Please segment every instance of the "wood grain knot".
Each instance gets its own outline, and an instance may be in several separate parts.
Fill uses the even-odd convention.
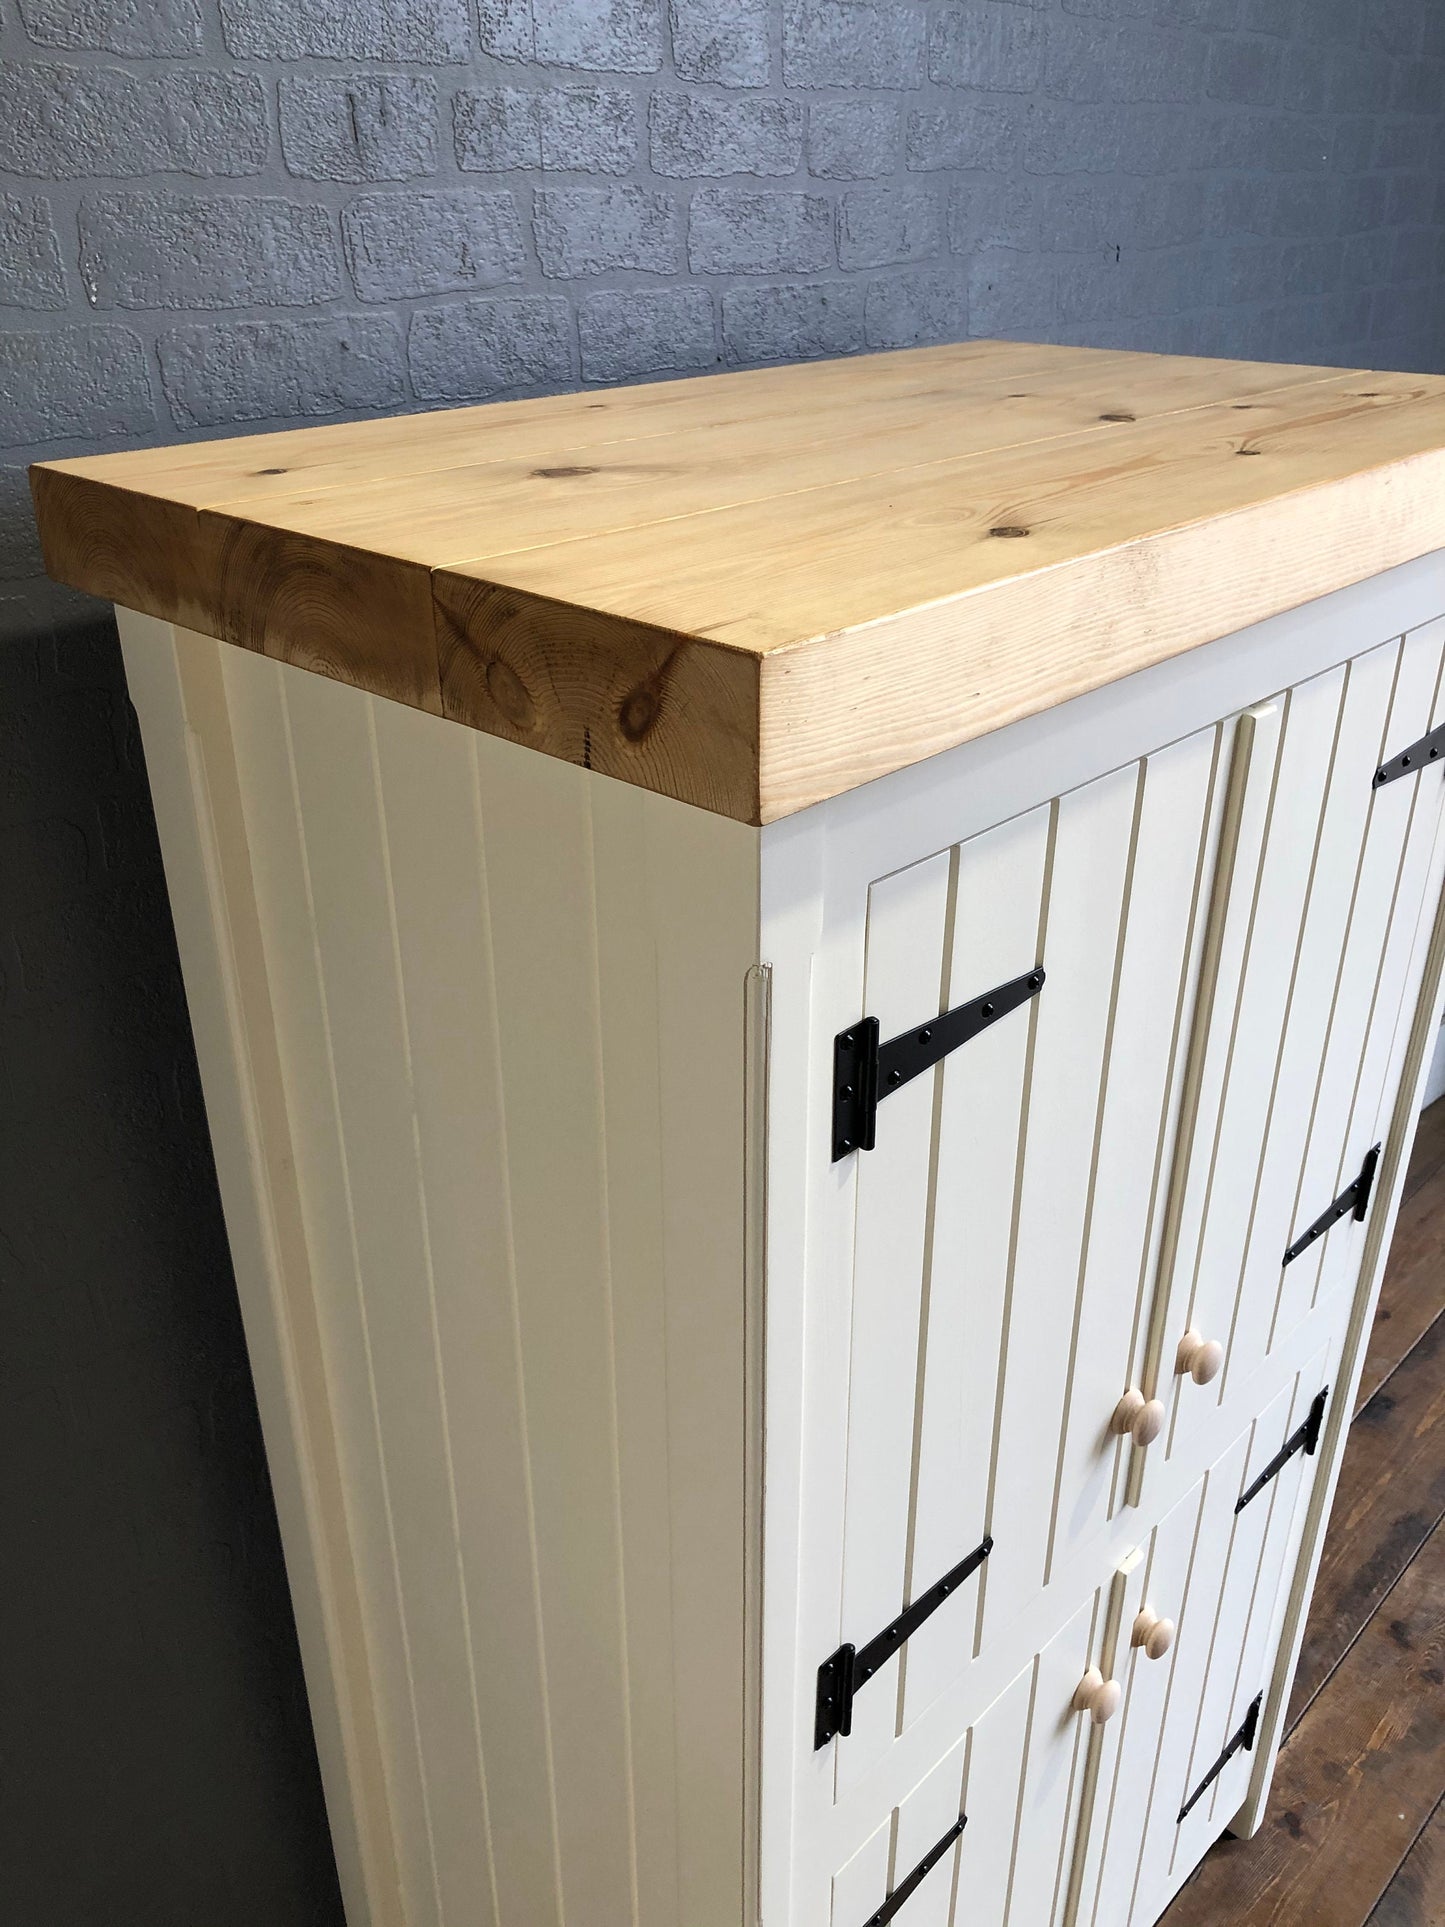
[[[624,697],[619,710],[619,727],[625,739],[634,744],[641,743],[656,725],[662,710],[662,693],[657,684],[650,680],[637,686]]]
[[[1017,539],[1027,537],[1031,532],[1028,527],[1017,525],[1000,525],[991,528],[989,532],[990,536],[997,538]]]
[[[289,471],[284,467],[264,467],[254,472],[258,475],[281,475]]]
[[[1115,423],[1128,423],[1136,421],[1137,417],[1134,413],[1126,411],[1110,411],[1100,415],[1099,419],[1104,422]]]
[[[535,706],[522,680],[510,666],[499,658],[492,658],[485,668],[485,681],[488,694],[505,721],[518,732],[529,732],[536,722]]]
[[[551,479],[570,478],[590,475],[600,472],[595,466],[575,465],[538,467],[531,472],[535,478]]]

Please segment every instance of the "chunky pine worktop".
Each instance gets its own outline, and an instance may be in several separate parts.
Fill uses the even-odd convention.
[[[48,570],[73,586],[750,823],[765,822],[1445,545],[1445,379],[974,341],[960,345],[41,464],[31,473]]]

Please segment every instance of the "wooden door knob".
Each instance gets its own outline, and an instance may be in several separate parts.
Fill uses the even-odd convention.
[[[1088,1712],[1096,1725],[1102,1725],[1112,1718],[1117,1711],[1122,1697],[1122,1689],[1116,1680],[1105,1680],[1098,1667],[1090,1667],[1077,1687],[1073,1700],[1074,1711]]]
[[[1159,1616],[1147,1605],[1138,1612],[1133,1625],[1131,1636],[1131,1646],[1142,1647],[1148,1660],[1158,1660],[1168,1653],[1174,1643],[1176,1628],[1173,1621]]]
[[[1224,1358],[1224,1348],[1218,1340],[1204,1340],[1198,1331],[1191,1329],[1181,1338],[1176,1358],[1176,1373],[1180,1375],[1187,1373],[1195,1383],[1202,1386],[1208,1384],[1219,1374]]]
[[[1139,1447],[1146,1447],[1157,1438],[1162,1430],[1166,1414],[1164,1404],[1158,1398],[1146,1400],[1139,1388],[1131,1387],[1123,1396],[1116,1407],[1111,1420],[1111,1431],[1118,1435],[1129,1435]]]

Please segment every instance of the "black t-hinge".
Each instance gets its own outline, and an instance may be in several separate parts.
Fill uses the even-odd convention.
[[[1240,1497],[1234,1509],[1237,1516],[1276,1477],[1296,1454],[1314,1455],[1318,1447],[1329,1391],[1327,1386],[1316,1395],[1305,1418]]]
[[[864,1927],[887,1927],[924,1879],[945,1856],[962,1834],[967,1823],[966,1815],[960,1815],[957,1821],[929,1851],[918,1864],[889,1894],[880,1908],[864,1923]]]
[[[1378,1143],[1367,1153],[1358,1175],[1285,1251],[1282,1263],[1287,1266],[1296,1259],[1346,1215],[1352,1213],[1355,1221],[1363,1221],[1367,1212],[1382,1146]]]
[[[1045,971],[1040,964],[1027,973],[881,1044],[879,1020],[868,1016],[836,1035],[832,1117],[832,1157],[835,1162],[855,1151],[874,1149],[877,1103],[1036,995],[1045,982]]]
[[[1376,789],[1403,776],[1416,774],[1429,764],[1445,759],[1445,725],[1441,725],[1380,766],[1375,772],[1372,787]]]
[[[989,1536],[860,1650],[846,1642],[819,1667],[815,1713],[815,1751],[837,1736],[850,1734],[854,1696],[902,1645],[983,1563],[994,1546]]]
[[[1256,1737],[1262,1702],[1262,1692],[1255,1696],[1240,1727],[1227,1744],[1219,1757],[1181,1808],[1177,1824],[1181,1823],[1239,1751],[1251,1751]]]

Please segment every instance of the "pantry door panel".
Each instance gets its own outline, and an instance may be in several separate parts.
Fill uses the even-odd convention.
[[[1273,700],[1243,713],[1229,727],[1228,771],[1218,837],[1208,881],[1208,902],[1179,1089],[1178,1117],[1173,1156],[1164,1188],[1162,1227],[1139,1384],[1146,1398],[1169,1397],[1173,1362],[1172,1338],[1181,1279],[1191,1281],[1208,1211],[1216,1126],[1226,1093],[1236,1011],[1248,961],[1260,870],[1275,788],[1282,724],[1282,706]],[[1140,1503],[1151,1458],[1157,1465],[1168,1446],[1159,1439],[1131,1450],[1125,1497],[1132,1506]]]
[[[1358,774],[1375,768],[1385,739],[1400,660],[1399,642],[1391,642],[1349,663],[1329,781],[1299,946],[1301,965],[1294,966],[1287,1018],[1279,1051],[1264,1149],[1251,1195],[1248,1243],[1220,1392],[1249,1372],[1298,1321],[1301,1306],[1294,1302],[1275,1323],[1287,1280],[1281,1257],[1289,1242],[1304,1153],[1336,1012],[1339,966],[1318,960],[1342,959],[1350,933],[1372,804],[1373,790]]]
[[[1088,1721],[1073,1709],[1073,1696],[1097,1642],[1101,1594],[1095,1591],[989,1705],[910,1794],[872,1821],[867,1836],[832,1878],[828,1907],[804,1901],[804,1927],[826,1920],[828,1927],[867,1927],[926,1860],[932,1863],[897,1909],[898,1927],[1048,1927],[1061,1920],[1078,1816]],[[946,1838],[962,1816],[966,1822],[956,1843]]]
[[[867,1927],[901,1887],[916,1883],[896,1911],[899,1927],[954,1927],[959,1861],[972,1843],[967,1822],[959,1835],[958,1823],[966,1814],[965,1766],[968,1748],[963,1740],[889,1813],[833,1879],[828,1927]]]
[[[1358,1174],[1366,1154],[1382,1135],[1395,1093],[1384,1088],[1398,1026],[1414,1014],[1401,1008],[1420,917],[1434,909],[1424,901],[1445,786],[1445,773],[1430,768],[1373,790],[1348,937],[1340,969],[1330,1032],[1285,1242],[1293,1242]],[[1357,1272],[1365,1227],[1351,1214],[1283,1269],[1273,1342],[1280,1343],[1313,1303]],[[1405,637],[1382,758],[1409,744],[1439,722],[1442,712],[1441,666],[1445,624],[1434,623]],[[1354,779],[1368,786],[1368,769]]]
[[[1131,1921],[1153,1785],[1182,1642],[1188,1638],[1195,1615],[1211,1620],[1215,1599],[1207,1591],[1210,1572],[1219,1573],[1199,1544],[1207,1479],[1201,1478],[1165,1517],[1146,1542],[1129,1577],[1114,1675],[1123,1689],[1123,1704],[1114,1722],[1102,1729],[1091,1827],[1081,1841],[1077,1905],[1065,1927],[1124,1927]],[[1135,1620],[1143,1609],[1175,1626],[1174,1643],[1155,1659],[1132,1641]]]
[[[1013,1235],[1016,1176],[1033,1031],[1018,1015],[984,1032],[942,1067],[942,1085],[923,1338],[920,1353],[917,1478],[904,1583],[910,1599],[982,1542],[987,1526],[999,1372]],[[1017,973],[1020,959],[1042,956],[1044,887],[1053,813],[1046,807],[971,840],[958,850],[955,921],[948,999],[954,1005]],[[901,1657],[905,1726],[930,1707],[976,1655],[981,1587],[976,1584],[957,1612],[941,1609],[910,1638]]]
[[[858,1158],[844,1509],[840,1637],[861,1648],[899,1613],[905,1602],[920,1327],[927,1249],[937,1073],[921,1076],[890,1097],[879,1120],[876,1148]],[[865,1007],[886,1040],[942,1008],[953,876],[953,856],[947,852],[875,884],[869,894]],[[891,1661],[857,1698],[839,1781],[873,1763],[892,1742],[897,1728],[898,1666]],[[962,1595],[947,1609],[956,1620],[966,1609]],[[1012,1020],[1015,1027],[1027,1025],[1027,1013]],[[1017,967],[1034,962],[1031,951]]]
[[[1188,1212],[1198,1223],[1198,1235],[1181,1245],[1161,1363],[1163,1375],[1173,1383],[1170,1450],[1189,1449],[1217,1410],[1223,1376],[1202,1387],[1174,1370],[1179,1342],[1190,1329],[1224,1347],[1231,1335],[1289,1002],[1296,970],[1333,969],[1334,960],[1312,957],[1300,949],[1309,888],[1317,854],[1346,678],[1339,667],[1288,693],[1283,701],[1279,750],[1260,863],[1236,899],[1236,916],[1247,924],[1233,996],[1216,1004],[1208,1054],[1218,1073],[1218,1095],[1194,1140]]]
[[[819,1664],[843,1642],[859,1651],[978,1547],[992,1543],[982,1566],[859,1681],[849,1732],[836,1740],[835,1798],[863,1785],[902,1734],[989,1651],[992,1628],[1005,1630],[1109,1520],[1119,1453],[1108,1423],[1127,1380],[1159,1241],[1161,1174],[1169,1168],[1179,1079],[1223,804],[1222,732],[1214,727],[872,886],[869,892],[863,1006],[886,1040],[1043,962],[1041,992],[878,1105],[875,1148],[852,1153],[854,1212],[845,1477],[832,1483],[843,1512],[838,1630],[820,1640]]]
[[[1045,1585],[1059,1455],[1079,1299],[1121,941],[1127,919],[1129,878],[1142,768],[1132,765],[1058,801],[1044,949],[1047,980],[1039,999],[1025,1133],[1020,1154],[1013,1261],[1005,1312],[1003,1386],[997,1426],[989,1523],[995,1546],[984,1575],[983,1650],[996,1628],[1006,1627]]]
[[[1213,727],[1145,759],[1131,866],[1129,900],[1118,965],[1079,1293],[1063,1403],[1063,1423],[1043,1576],[1047,1580],[1099,1531],[1122,1494],[1116,1491],[1124,1443],[1109,1428],[1120,1395],[1133,1380],[1163,1228],[1163,1188],[1174,1152],[1179,1086],[1203,939],[1209,875],[1223,802],[1222,731]],[[1027,1381],[1027,1344],[1011,1356],[1011,1370]]]
[[[1181,1806],[1195,1798],[1195,1791],[1268,1688],[1274,1647],[1278,1638],[1285,1578],[1297,1553],[1303,1517],[1302,1496],[1312,1478],[1315,1457],[1299,1450],[1261,1492],[1249,1498],[1250,1488],[1306,1418],[1314,1398],[1329,1389],[1322,1383],[1322,1356],[1277,1397],[1255,1425],[1242,1491],[1235,1503],[1245,1507],[1234,1515],[1234,1538],[1195,1735],[1193,1755],[1184,1776]],[[1182,1878],[1236,1813],[1247,1792],[1253,1763],[1250,1748],[1242,1748],[1184,1818],[1177,1821],[1172,1873]]]
[[[1298,1446],[1259,1490],[1250,1491],[1304,1425],[1318,1394],[1327,1393],[1323,1352],[1286,1385],[1210,1469],[1157,1755],[1129,1927],[1148,1927],[1237,1810],[1247,1791],[1254,1760],[1249,1709],[1268,1692],[1287,1581],[1297,1555],[1305,1495],[1312,1481],[1315,1459]]]

